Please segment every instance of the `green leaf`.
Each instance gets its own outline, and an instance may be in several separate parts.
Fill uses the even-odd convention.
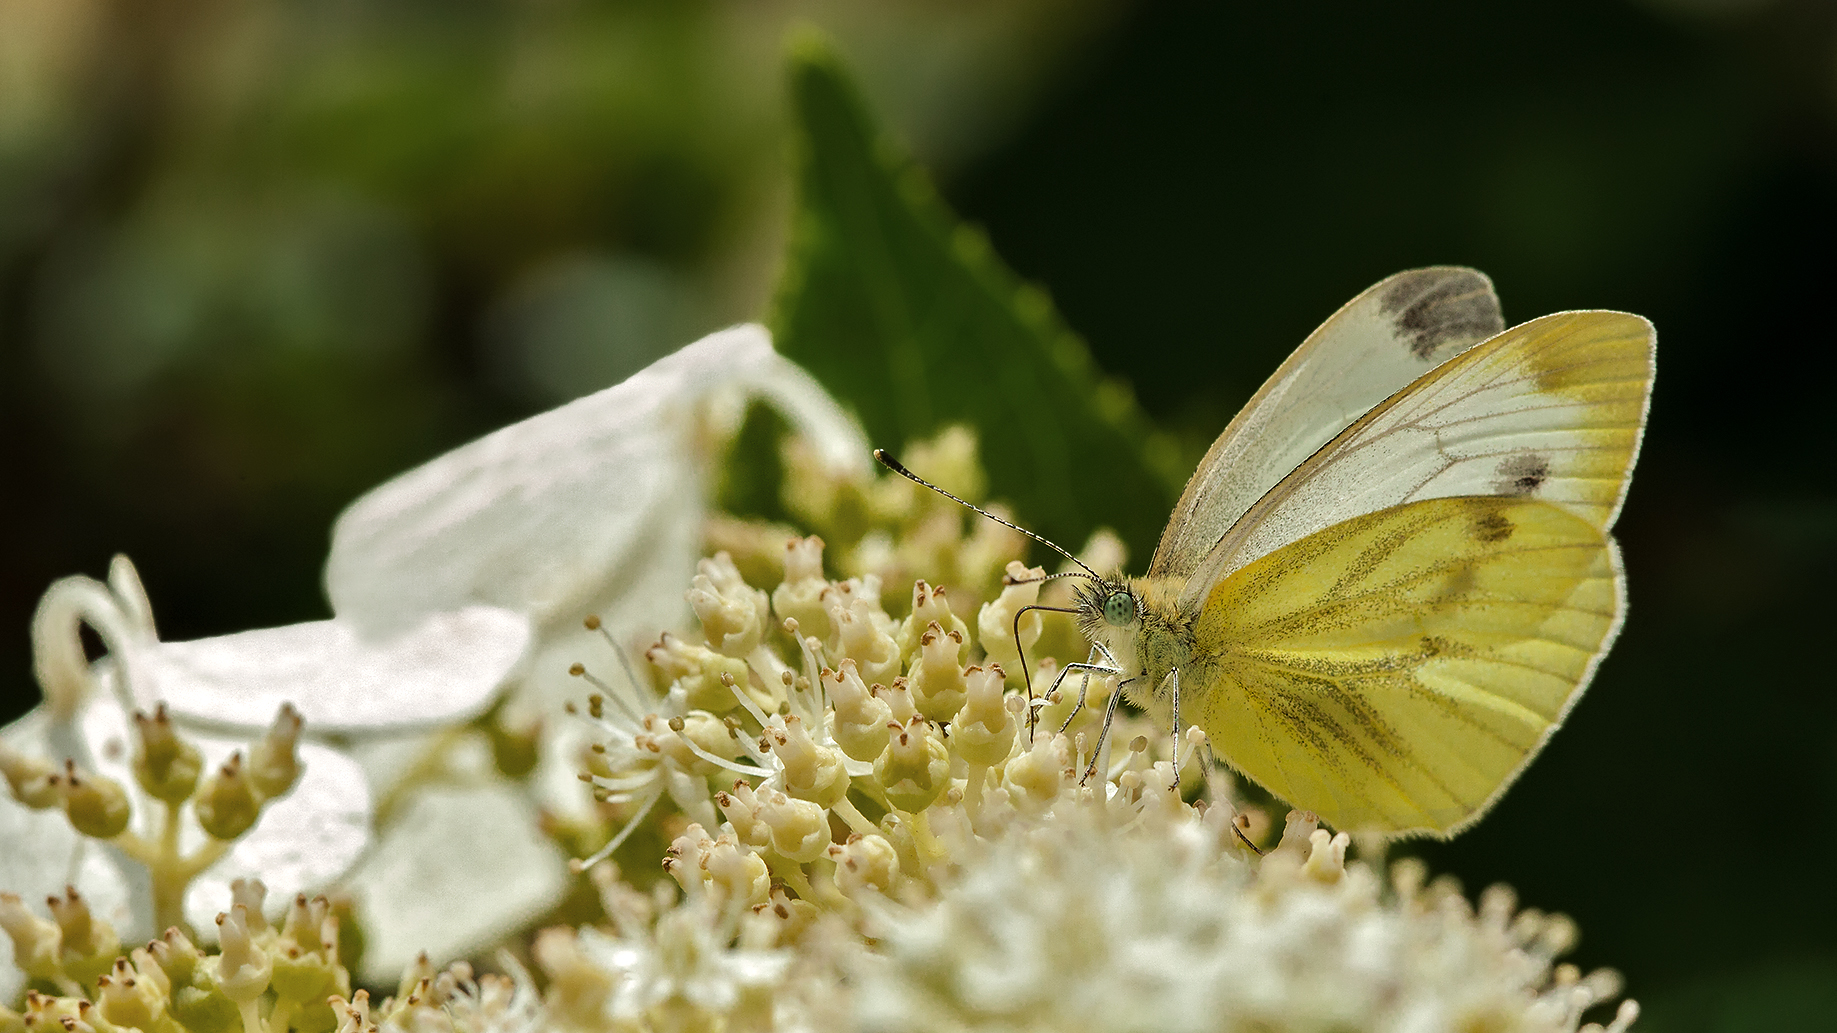
[[[790,60],[791,101],[797,128],[800,200],[773,322],[778,346],[856,410],[873,442],[894,451],[953,422],[974,425],[994,496],[1012,502],[1027,525],[1075,550],[1098,525],[1116,529],[1144,566],[1184,480],[1171,439],[1155,431],[1124,384],[1102,376],[1082,342],[1064,325],[1044,291],[1021,282],[996,256],[982,233],[959,222],[912,161],[877,129],[839,60],[824,40],[810,33],[793,44]]]

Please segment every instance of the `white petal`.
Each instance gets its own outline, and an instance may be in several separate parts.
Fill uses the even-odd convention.
[[[703,466],[695,444],[695,410],[721,392],[765,394],[837,462],[866,462],[866,443],[842,411],[803,373],[773,352],[765,330],[749,324],[718,332],[657,362],[620,384],[490,434],[391,480],[354,502],[336,522],[325,582],[336,613],[369,628],[396,628],[416,614],[482,602],[528,613],[539,627],[577,620],[596,596],[663,570],[674,577],[688,570],[695,553],[681,544],[699,533],[703,512]]]
[[[433,613],[405,632],[375,641],[364,638],[351,622],[335,620],[304,623],[185,642],[151,643],[132,657],[136,696],[145,708],[162,698],[177,719],[196,725],[220,728],[259,729],[269,726],[282,703],[291,702],[304,718],[308,734],[357,734],[430,727],[467,720],[489,707],[507,678],[517,672],[531,636],[528,621],[517,613],[484,605]]]
[[[352,876],[349,884],[356,897],[367,940],[360,983],[392,986],[406,964],[425,950],[436,967],[476,952],[529,923],[561,899],[569,877],[561,851],[537,829],[535,811],[518,792],[501,784],[459,789],[433,787],[414,796],[384,834],[377,849]]]

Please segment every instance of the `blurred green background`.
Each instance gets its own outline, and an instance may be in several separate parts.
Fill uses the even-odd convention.
[[[1837,678],[1824,663],[1837,577],[1837,489],[1819,472],[1837,452],[1827,355],[1837,341],[1822,311],[1837,279],[1837,6],[1821,0],[1695,0],[1262,4],[1104,0],[889,0],[781,2],[0,0],[0,629],[0,718],[33,700],[27,620],[46,584],[127,551],[140,564],[166,638],[186,638],[325,615],[318,579],[332,516],[366,486],[483,431],[610,383],[699,333],[768,310],[792,204],[781,42],[791,23],[812,20],[836,37],[873,106],[1012,267],[1050,292],[1065,320],[1193,460],[1273,366],[1339,303],[1391,271],[1433,263],[1472,264],[1494,277],[1511,322],[1570,307],[1618,307],[1655,320],[1663,356],[1645,450],[1621,527],[1633,607],[1625,633],[1568,725],[1492,816],[1452,844],[1412,847],[1474,887],[1499,879],[1582,923],[1578,963],[1622,968],[1652,1030],[1830,1029],[1837,999]]]

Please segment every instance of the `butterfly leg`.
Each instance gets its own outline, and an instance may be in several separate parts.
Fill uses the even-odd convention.
[[[1111,694],[1097,741],[1093,748],[1092,756],[1080,781],[1081,786],[1088,781],[1096,772],[1103,755],[1103,748],[1108,741],[1112,722],[1119,702],[1123,694],[1123,687],[1134,678],[1119,682]]]
[[[1180,784],[1181,753],[1180,688],[1179,668],[1173,668],[1168,677],[1171,682],[1172,712],[1171,745],[1173,769],[1173,779],[1170,790],[1178,795]]]
[[[1056,733],[1063,734],[1078,714],[1085,707],[1091,671],[1115,672],[1115,667],[1103,667],[1095,663],[1100,647],[1094,646],[1087,657],[1085,664],[1072,664],[1062,671],[1045,697],[1050,701],[1052,694],[1063,680],[1066,674],[1074,668],[1081,668],[1083,672],[1078,700]]]

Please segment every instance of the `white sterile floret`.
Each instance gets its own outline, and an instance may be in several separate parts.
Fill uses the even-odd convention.
[[[214,772],[231,749],[262,733],[284,701],[305,717],[301,784],[237,843],[229,863],[256,869],[284,895],[336,877],[369,843],[371,789],[384,798],[384,853],[420,858],[423,885],[481,882],[472,907],[453,908],[449,896],[369,883],[407,872],[378,855],[355,876],[355,895],[392,901],[368,915],[367,979],[403,962],[398,953],[429,944],[448,957],[471,950],[558,900],[567,881],[557,848],[539,825],[537,806],[592,821],[591,804],[575,774],[589,738],[574,723],[549,716],[578,685],[566,672],[587,638],[579,618],[598,609],[625,644],[681,621],[685,585],[696,563],[705,508],[711,422],[734,425],[747,399],[763,396],[805,437],[815,461],[832,471],[865,471],[868,448],[849,417],[801,370],[775,354],[763,328],[743,325],[708,336],[617,385],[463,446],[372,490],[338,518],[324,575],[335,618],[184,643],[159,642],[144,593],[123,562],[108,585],[77,578],[55,585],[41,608],[34,650],[51,711],[57,739],[24,750],[54,760],[98,752],[99,736],[127,726],[128,711],[165,705],[174,724],[200,744]],[[766,596],[711,560],[696,598],[723,646],[745,653],[765,634]],[[521,685],[495,721],[508,737],[522,736],[536,764],[535,793],[512,791],[481,735],[454,731]],[[686,748],[621,792],[674,792],[683,810],[714,820],[701,760]],[[70,857],[84,845],[53,834],[31,836],[34,870],[84,871]],[[217,780],[208,813],[226,830],[242,820],[236,780]],[[223,906],[215,868],[191,888],[200,923]],[[74,632],[79,620],[101,631],[110,655],[89,665]],[[504,845],[500,851],[453,849],[446,832],[457,826]],[[6,828],[52,824],[8,800],[0,802]],[[526,859],[501,879],[479,857]],[[730,710],[735,702],[715,671],[706,692]],[[274,852],[259,852],[270,830],[285,827],[288,839]],[[92,682],[112,688],[121,700],[93,702]],[[670,745],[674,730],[666,729],[633,749]],[[339,735],[336,752],[314,740]],[[325,785],[339,771],[354,785]],[[659,719],[687,716],[679,706]]]
[[[112,911],[111,920],[131,939],[144,939],[181,918],[200,928],[230,905],[230,883],[257,874],[284,896],[317,889],[344,874],[371,844],[371,799],[363,773],[350,758],[325,746],[299,742],[300,715],[284,705],[245,732],[186,729],[175,735],[163,706],[165,692],[201,691],[196,683],[182,681],[162,659],[168,646],[156,636],[150,604],[131,562],[117,556],[107,583],[81,577],[62,578],[44,596],[33,623],[34,662],[47,702],[0,734],[7,754],[85,772],[91,784],[122,786],[125,823],[110,832],[134,838],[110,852],[74,830],[61,814],[28,811],[12,799],[0,799],[0,828],[7,844],[0,888],[23,891],[60,889],[72,870],[86,895]],[[165,800],[151,796],[137,769],[137,747],[150,734],[193,754],[190,778]],[[109,652],[93,664],[84,654],[78,628],[92,627]],[[183,908],[161,913],[156,906],[156,886]],[[195,805],[182,811],[168,808],[189,797]],[[132,714],[144,714],[138,732]]]

